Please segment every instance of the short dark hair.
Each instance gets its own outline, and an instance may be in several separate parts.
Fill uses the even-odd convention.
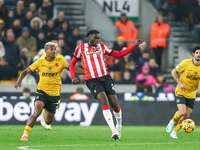
[[[197,52],[196,51],[196,50],[200,50],[200,46],[198,45],[193,48],[193,53]]]
[[[23,91],[24,92],[30,93],[30,89],[28,88],[24,88]]]
[[[87,37],[91,34],[99,34],[101,33],[97,30],[92,30],[88,31],[88,32],[86,36]]]

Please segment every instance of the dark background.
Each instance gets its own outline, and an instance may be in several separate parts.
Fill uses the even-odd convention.
[[[123,116],[123,125],[167,125],[169,121],[177,110],[176,103],[175,101],[124,101],[124,94],[119,94],[117,95],[118,97],[119,103],[121,107]],[[19,99],[20,93],[0,93],[0,97],[4,96],[8,97],[2,101],[6,101],[12,104],[13,106],[20,101],[30,103],[31,100],[23,100]],[[83,101],[79,100],[75,101],[70,101],[68,97],[74,93],[68,93],[66,94],[61,94],[61,102],[64,103],[68,103],[72,102],[79,103],[87,103],[89,109],[91,104],[91,103],[98,102],[91,94],[86,94],[91,98],[87,101]],[[106,125],[106,122],[102,114],[102,110],[100,104],[91,124],[92,125]],[[199,115],[200,113],[200,102],[196,102],[194,106],[194,109],[190,117],[191,119],[195,121],[196,125],[200,125]],[[3,122],[5,121],[0,121],[0,124],[25,124],[26,121],[22,122],[18,121],[13,116],[9,121]],[[66,121],[64,117],[63,118],[61,122],[59,122],[53,121],[53,124],[79,125],[81,123],[79,122],[70,122]],[[10,96],[17,96],[17,99],[10,99]],[[82,113],[81,116],[81,121],[85,121]],[[6,113],[4,109],[3,111],[4,115]],[[156,95],[150,95],[156,97],[158,96]],[[35,123],[39,125],[39,122]],[[31,94],[34,96],[35,93]],[[66,110],[64,111],[67,111],[67,107]],[[114,116],[113,119],[115,120]]]

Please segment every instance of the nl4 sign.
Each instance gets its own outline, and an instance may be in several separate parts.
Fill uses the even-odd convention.
[[[108,15],[110,19],[114,22],[118,19],[121,13],[122,12],[126,13],[127,17],[131,20],[136,23],[138,23],[139,13],[139,0],[97,0],[95,1],[99,4],[103,11],[104,12]]]

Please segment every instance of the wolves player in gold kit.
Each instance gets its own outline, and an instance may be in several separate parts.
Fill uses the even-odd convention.
[[[177,84],[176,90],[175,93],[178,110],[170,121],[166,128],[167,132],[171,132],[170,136],[171,138],[175,139],[179,138],[177,136],[177,132],[181,129],[181,125],[183,121],[189,117],[193,109],[194,103],[195,103],[196,93],[198,88],[200,77],[200,46],[196,46],[193,50],[193,58],[184,60],[179,64],[172,71],[172,75],[175,80],[176,80]],[[178,122],[175,128],[172,132],[171,131],[174,125],[177,121],[179,121]],[[181,74],[180,78],[178,78],[178,73],[182,73]]]
[[[41,118],[40,122],[43,127],[48,130],[51,130],[51,123],[50,125],[46,124],[45,120],[44,116],[45,118],[45,110],[44,108],[41,114]],[[56,48],[56,58],[59,58],[64,59],[64,56],[59,53],[58,52],[59,46],[58,45],[58,41],[56,40],[51,40],[51,42],[53,42],[55,44]],[[40,57],[43,59],[45,59],[46,55],[46,53],[45,53]]]
[[[21,138],[20,140],[23,141],[28,141],[28,135],[33,127],[36,121],[36,120],[41,113],[44,107],[45,109],[45,121],[48,125],[52,123],[56,109],[57,105],[59,104],[61,100],[60,98],[61,80],[61,73],[64,68],[68,69],[69,71],[69,64],[63,59],[59,57],[56,57],[56,47],[54,43],[53,42],[49,42],[45,44],[45,48],[46,56],[44,59],[39,59],[27,68],[23,70],[14,86],[16,89],[21,86],[21,83],[24,77],[29,73],[33,71],[38,70],[40,78],[40,80],[37,87],[34,110],[33,114],[28,118],[25,128],[24,133]],[[79,74],[84,74],[84,73],[83,69],[77,68],[76,69],[76,73]]]

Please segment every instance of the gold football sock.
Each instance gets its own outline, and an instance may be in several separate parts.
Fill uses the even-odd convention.
[[[28,135],[30,132],[32,128],[31,127],[26,125],[24,130],[24,134],[28,136]]]
[[[176,132],[178,132],[181,128],[182,122],[185,120],[181,117],[176,126],[174,130]]]
[[[172,119],[172,120],[174,123],[182,117],[178,115],[178,110],[174,115]]]

